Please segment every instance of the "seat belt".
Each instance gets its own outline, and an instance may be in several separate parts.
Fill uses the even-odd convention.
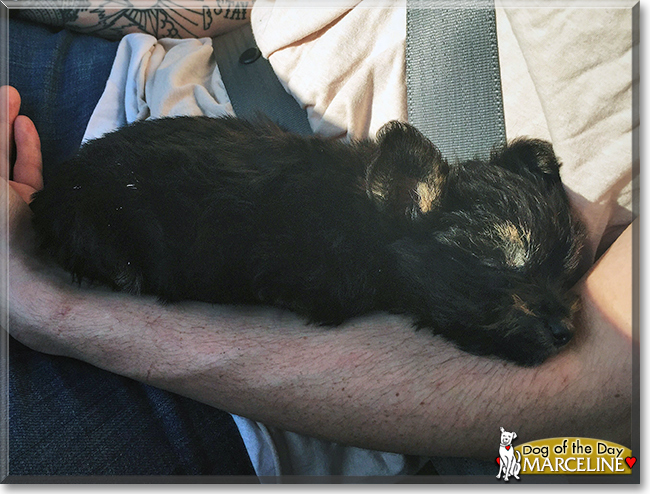
[[[493,0],[445,1],[436,3],[425,0],[407,0],[406,74],[408,118],[410,122],[428,137],[440,150],[444,157],[452,161],[476,158],[487,158],[491,149],[506,142],[504,115],[496,31],[496,18]]]
[[[265,115],[289,131],[303,135],[313,134],[305,111],[300,105],[283,87],[268,61],[262,57],[254,39],[250,25],[246,25],[220,36],[213,38],[213,51],[215,59],[235,113],[239,117],[251,119],[259,115]]]
[[[448,1],[434,2],[423,0],[407,0],[406,74],[408,119],[439,148],[444,157],[452,161],[488,157],[492,148],[506,143],[502,93],[497,44],[494,0]],[[494,475],[495,463],[471,458],[433,457],[431,462],[438,475]]]
[[[505,130],[496,31],[496,19],[493,0],[445,1],[434,3],[429,0],[407,0],[406,72],[408,120],[433,141],[446,158],[459,160],[487,157],[492,147],[505,144]],[[312,134],[306,113],[281,84],[268,61],[260,56],[250,26],[248,25],[213,39],[214,55],[236,115],[249,119],[259,113],[266,115],[290,131],[305,135]]]

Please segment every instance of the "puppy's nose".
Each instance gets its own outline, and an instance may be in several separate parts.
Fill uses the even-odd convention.
[[[561,347],[568,343],[572,339],[573,334],[570,328],[566,325],[559,321],[549,321],[548,326],[551,333],[554,339],[554,343],[557,348]]]

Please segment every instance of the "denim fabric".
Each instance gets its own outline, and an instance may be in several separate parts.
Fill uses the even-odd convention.
[[[10,419],[9,476],[68,475],[253,475],[252,466],[231,415],[208,406],[107,372],[73,359],[49,356],[32,351],[12,339],[10,345]]]
[[[9,83],[18,90],[22,98],[21,113],[30,117],[34,122],[41,138],[43,152],[45,180],[56,171],[57,165],[70,157],[79,147],[88,121],[102,93],[110,72],[118,43],[95,37],[72,33],[66,30],[56,31],[40,25],[13,19],[9,22]]]
[[[196,402],[101,370],[79,361],[36,353],[11,338],[9,352],[9,479],[20,481],[20,476],[178,475],[255,475],[234,420],[229,414]],[[57,32],[32,24],[11,20],[9,55],[10,84],[18,89],[22,97],[22,113],[33,119],[41,136],[46,176],[56,173],[56,166],[78,148],[91,113],[102,92],[112,64],[117,43],[63,31]]]

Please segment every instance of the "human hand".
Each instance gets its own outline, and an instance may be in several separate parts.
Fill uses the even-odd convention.
[[[52,336],[40,331],[40,327],[51,328],[52,324],[46,324],[54,309],[59,303],[67,277],[60,269],[41,260],[36,254],[34,233],[31,224],[31,212],[28,205],[33,194],[43,187],[41,150],[39,137],[33,122],[27,117],[19,114],[21,99],[15,88],[8,86],[2,86],[0,93],[0,169],[8,171],[13,168],[13,179],[9,180],[4,176],[0,178],[0,201],[7,208],[8,232],[3,232],[8,239],[9,257],[9,286],[8,299],[10,330],[11,334],[27,345],[51,353],[64,353],[50,342]],[[15,148],[15,160],[11,156]]]
[[[30,240],[31,229],[29,225],[29,219],[30,213],[27,205],[31,200],[32,194],[43,187],[42,172],[42,162],[40,148],[40,141],[33,123],[27,116],[18,115],[21,102],[19,94],[15,88],[3,85],[0,89],[0,132],[2,136],[0,143],[0,151],[1,169],[9,171],[13,166],[13,180],[4,181],[6,177],[2,177],[2,203],[6,205],[9,220],[7,236],[12,246],[16,246],[19,242],[22,248],[30,249],[33,244]],[[15,161],[11,158],[15,153]]]
[[[0,100],[2,104],[0,108],[0,127],[4,137],[0,143],[1,159],[6,160],[3,164],[3,169],[8,170],[13,165],[13,179],[8,182],[16,193],[28,204],[31,200],[32,194],[43,187],[42,166],[42,161],[39,136],[32,121],[26,116],[18,114],[21,102],[20,96],[16,89],[10,86],[1,86],[0,91]],[[11,162],[11,151],[15,146],[16,152],[15,163]],[[17,208],[23,207],[18,203],[12,201],[12,205]]]

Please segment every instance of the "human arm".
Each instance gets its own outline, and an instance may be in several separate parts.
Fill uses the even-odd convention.
[[[118,39],[129,33],[147,33],[159,38],[190,38],[211,37],[228,32],[250,21],[250,9],[254,0],[237,1],[233,0],[205,0],[201,2],[193,2],[192,7],[179,8],[178,4],[164,0],[155,0],[150,8],[139,8],[143,2],[132,1],[122,2],[127,8],[105,8],[98,2],[88,1],[79,3],[83,8],[48,8],[48,2],[44,2],[43,8],[21,10],[19,14],[22,18],[56,27],[63,27],[76,31],[111,39]]]
[[[241,308],[193,303],[163,305],[148,297],[133,297],[100,289],[77,288],[69,283],[69,275],[35,256],[28,206],[8,189],[11,225],[9,277],[10,330],[12,335],[35,350],[78,358],[99,367],[179,393],[220,408],[290,430],[363,447],[425,455],[493,457],[496,433],[501,425],[517,432],[522,440],[559,436],[585,436],[612,440],[629,446],[632,391],[632,361],[631,308],[631,231],[624,233],[581,285],[584,307],[578,336],[559,355],[537,368],[523,368],[495,360],[468,355],[425,331],[414,331],[408,320],[395,316],[375,316],[357,319],[338,329],[325,329],[308,325],[289,312],[266,308]],[[18,153],[17,168],[34,168],[25,154]]]
[[[40,265],[22,251],[19,255],[12,251],[10,298],[12,334],[34,349],[75,357],[114,372],[176,392],[220,408],[284,428],[333,440],[377,449],[431,455],[490,456],[494,442],[492,434],[503,423],[528,440],[541,437],[568,436],[596,437],[630,444],[631,334],[605,318],[608,308],[599,309],[601,269],[624,273],[613,249],[586,281],[584,323],[578,338],[563,353],[538,368],[527,369],[465,354],[423,331],[414,333],[405,319],[385,316],[365,318],[333,331],[308,326],[291,314],[271,309],[251,310],[191,303],[163,306],[150,298],[137,298],[96,290],[80,290],[71,286],[57,269]],[[627,235],[612,248],[628,250]]]
[[[631,335],[608,320],[596,303],[602,292],[587,293],[581,335],[561,354],[538,368],[528,369],[465,354],[423,331],[415,332],[403,318],[382,316],[361,319],[333,331],[308,326],[295,316],[273,309],[246,309],[190,303],[164,306],[149,298],[137,298],[96,290],[79,290],[68,285],[55,269],[34,265],[34,258],[12,255],[10,297],[12,334],[36,350],[70,356],[109,370],[269,424],[354,445],[406,453],[434,455],[490,456],[494,446],[493,432],[501,425],[509,427],[527,440],[544,437],[582,436],[606,439],[630,445],[631,362]],[[606,270],[620,263],[611,251],[598,267]],[[585,284],[599,286],[600,271],[594,271]],[[612,248],[624,248],[627,236]]]

